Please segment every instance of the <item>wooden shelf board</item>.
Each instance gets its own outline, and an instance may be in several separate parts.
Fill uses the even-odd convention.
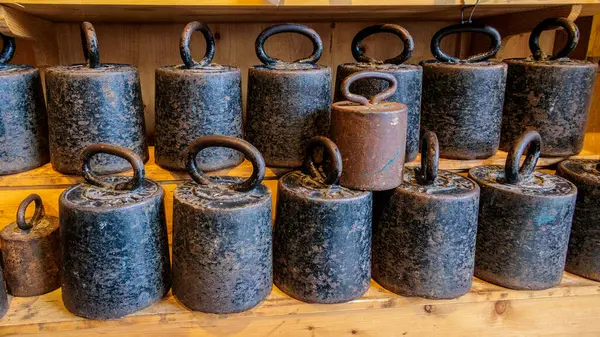
[[[431,300],[420,298],[408,298],[396,295],[384,289],[374,282],[366,294],[357,300],[342,304],[328,305],[307,304],[291,298],[280,291],[275,286],[269,297],[255,308],[241,314],[216,315],[192,312],[179,303],[171,294],[149,307],[120,320],[104,322],[87,320],[73,315],[63,307],[60,289],[38,297],[20,298],[12,297],[9,311],[0,322],[0,331],[4,334],[24,334],[42,332],[60,334],[61,331],[76,330],[83,334],[85,329],[102,329],[119,327],[146,333],[155,334],[163,333],[160,329],[194,328],[201,332],[210,327],[230,325],[236,325],[239,319],[257,321],[270,321],[274,323],[285,320],[291,320],[290,324],[298,324],[297,329],[306,331],[307,327],[297,323],[306,315],[332,315],[340,313],[348,316],[354,311],[368,311],[374,318],[377,314],[377,309],[411,309],[422,313],[443,312],[445,306],[460,304],[474,307],[478,303],[492,303],[496,308],[503,305],[505,310],[510,310],[510,303],[516,301],[529,301],[541,299],[585,296],[591,301],[600,299],[600,283],[595,282],[565,273],[560,286],[551,289],[539,291],[516,291],[493,285],[475,278],[470,292],[460,298],[452,300]],[[235,335],[246,336],[253,327],[239,324]],[[392,326],[407,322],[380,321],[380,324]],[[353,327],[353,322],[347,322],[348,333]],[[441,319],[432,315],[430,322]],[[382,327],[380,331],[394,331]],[[266,335],[269,330],[262,330],[262,335]]]
[[[51,164],[47,164],[39,168],[29,171],[12,175],[0,176],[0,189],[25,187],[29,188],[66,187],[80,182],[84,179],[79,176],[62,174],[52,169]],[[150,146],[150,160],[145,164],[146,173],[146,177],[160,183],[176,183],[190,179],[189,175],[185,172],[177,172],[165,170],[154,163],[154,148]],[[504,165],[507,156],[506,152],[499,151],[496,155],[488,159],[464,161],[460,160],[440,159],[439,168],[444,170],[463,171],[467,170],[476,166],[485,165]],[[211,175],[223,175],[247,177],[251,175],[252,169],[250,162],[245,161],[240,165],[233,168],[208,173]],[[290,169],[267,168],[265,180],[276,180],[280,176],[290,171]],[[567,158],[541,158],[538,162],[538,168],[544,168],[549,167],[558,163]],[[581,154],[572,158],[600,159],[600,155],[584,150]],[[420,156],[416,160],[406,165],[413,166],[420,165]],[[125,172],[120,175],[127,175],[132,172]]]
[[[359,0],[342,0],[334,1],[324,0],[302,1],[257,0],[239,1],[232,0],[176,1],[120,1],[114,0],[106,1],[92,0],[88,1],[32,0],[23,1],[0,1],[1,3],[25,13],[53,22],[79,22],[85,20],[96,22],[184,22],[192,20],[200,20],[208,22],[235,22],[304,21],[394,19],[403,18],[415,20],[459,20],[462,0],[379,0],[375,1]],[[475,18],[538,10],[554,6],[569,6],[577,4],[583,5],[583,12],[589,15],[600,12],[600,4],[595,0],[576,1],[572,0],[522,0],[517,3],[510,0],[482,1],[474,15]]]

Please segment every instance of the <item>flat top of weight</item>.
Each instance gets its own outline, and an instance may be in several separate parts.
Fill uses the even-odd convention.
[[[383,101],[376,104],[368,105],[362,105],[362,104],[349,101],[341,101],[333,104],[332,107],[333,108],[347,112],[366,113],[391,113],[406,112],[407,110],[406,105],[396,102]]]
[[[59,220],[57,217],[49,216],[44,216],[35,226],[28,231],[24,231],[19,228],[16,222],[14,222],[6,226],[0,233],[3,240],[12,241],[26,241],[37,238],[46,237],[53,232],[59,228]],[[30,217],[25,221],[29,223]]]
[[[58,72],[62,73],[85,74],[114,73],[125,72],[137,71],[137,69],[131,65],[124,64],[103,63],[99,67],[95,68],[91,68],[84,64],[78,64],[58,66],[48,67],[45,72]]]
[[[251,190],[246,192],[240,192],[228,187],[231,185],[245,180],[247,178],[235,177],[209,177],[214,183],[207,185],[201,185],[194,182],[187,182],[177,187],[174,192],[174,198],[180,202],[188,204],[199,208],[210,209],[229,209],[240,208],[257,204],[262,202],[266,199],[271,200],[271,195],[270,191],[266,186],[262,184]]]
[[[498,67],[506,67],[505,63],[498,61],[491,61],[475,62],[471,63],[463,62],[458,63],[454,62],[441,62],[437,60],[425,60],[420,63],[421,66],[426,67],[433,68],[437,67],[444,68],[452,67],[473,68]]]
[[[163,66],[159,68],[160,70],[173,72],[174,73],[211,73],[234,72],[240,72],[239,68],[231,66],[225,65],[221,65],[213,63],[208,66],[201,66],[189,68],[182,64],[180,65],[175,65]]]
[[[559,66],[573,66],[592,67],[596,67],[596,64],[592,62],[584,60],[574,60],[567,57],[554,60],[536,60],[531,57],[525,58],[509,58],[502,61],[509,64],[536,65]]]
[[[433,184],[427,185],[422,185],[417,182],[417,172],[418,168],[414,167],[405,167],[404,169],[403,184],[396,189],[399,189],[429,195],[454,196],[472,193],[478,189],[477,185],[471,180],[451,172],[443,170],[438,170],[438,175]]]
[[[349,63],[340,64],[339,67],[354,68],[359,71],[366,70],[385,71],[383,72],[390,71],[416,71],[422,68],[420,65],[410,64],[398,64],[380,63],[355,62]]]
[[[11,64],[3,64],[5,65],[0,65],[0,76],[10,76],[12,75],[33,72],[37,71],[38,70],[34,67],[29,65]]]
[[[555,175],[535,171],[530,178],[517,184],[509,184],[505,183],[505,179],[504,166],[489,165],[487,166],[479,166],[469,170],[469,176],[473,179],[480,185],[484,185],[511,192],[534,196],[564,196],[576,193],[576,187],[566,179]]]
[[[109,188],[95,186],[84,182],[73,186],[64,191],[60,198],[63,201],[70,204],[75,207],[95,209],[104,208],[114,208],[125,207],[141,203],[159,194],[162,190],[157,183],[145,178],[142,186],[134,190],[116,190]],[[125,182],[131,178],[120,176],[110,176],[103,179],[108,182],[117,183]]]
[[[281,62],[271,65],[255,65],[249,69],[257,71],[279,71],[300,72],[304,71],[308,72],[313,71],[321,71],[331,69],[327,66],[323,66],[318,64],[302,63],[291,63]]]
[[[279,182],[288,189],[296,194],[296,195],[310,199],[327,200],[340,200],[362,198],[370,194],[371,192],[353,190],[337,185],[328,186],[306,174],[300,171],[294,171],[284,175]]]
[[[559,164],[560,169],[564,170],[571,174],[585,179],[588,184],[595,184],[600,185],[600,172],[599,170],[600,160],[592,160],[577,159],[573,160],[565,160]]]

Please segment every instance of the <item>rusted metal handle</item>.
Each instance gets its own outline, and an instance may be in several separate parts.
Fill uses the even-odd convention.
[[[421,165],[419,179],[419,183],[423,185],[430,185],[434,183],[438,175],[439,157],[439,143],[436,134],[431,131],[427,131],[424,135],[421,141]]]
[[[364,105],[369,105],[376,104],[392,96],[397,91],[397,79],[392,75],[388,73],[368,71],[364,71],[355,73],[345,78],[341,85],[342,90],[342,94],[347,100]],[[386,90],[375,95],[367,99],[366,97],[350,93],[350,85],[357,80],[365,78],[374,78],[388,81],[391,85]]]
[[[93,25],[89,22],[83,22],[81,26],[81,38],[84,56],[86,60],[88,67],[92,68],[96,68],[100,66],[100,60],[98,46],[98,42],[95,30]]]
[[[94,144],[89,146],[83,151],[82,158],[83,162],[82,167],[82,174],[84,178],[89,184],[101,187],[117,190],[132,190],[136,189],[142,185],[144,179],[145,171],[143,161],[139,156],[129,149],[118,146],[107,144]],[[91,158],[95,155],[101,153],[108,154],[120,157],[126,160],[131,164],[133,171],[133,177],[126,182],[118,183],[117,184],[104,181],[94,174],[90,166]]]
[[[468,63],[472,63],[485,61],[494,56],[499,50],[501,46],[501,37],[499,32],[491,26],[472,23],[466,23],[462,24],[457,24],[443,28],[434,34],[430,46],[431,52],[436,59],[441,62]],[[462,32],[482,33],[488,35],[490,38],[490,47],[488,51],[462,59],[448,55],[442,51],[440,45],[442,40],[445,36]]]
[[[341,154],[336,144],[329,138],[322,136],[315,136],[309,141],[304,162],[304,166],[313,178],[317,178],[321,177],[325,185],[337,185],[340,179],[342,172],[342,159]],[[314,157],[314,150],[321,146],[324,150],[324,155],[329,161],[327,168],[326,176],[323,175],[315,164]],[[325,161],[324,157],[323,161]]]
[[[563,17],[557,18],[548,18],[539,23],[531,32],[529,42],[529,47],[535,60],[553,60],[566,57],[576,48],[579,40],[579,32],[578,28],[573,21]],[[555,55],[548,56],[541,48],[539,44],[539,39],[542,32],[557,27],[562,27],[567,34],[568,38],[566,45]]]
[[[352,42],[352,46],[351,48],[352,54],[356,61],[361,62],[383,64],[381,63],[399,65],[408,60],[411,56],[414,50],[414,40],[408,31],[400,25],[390,24],[380,24],[367,27],[357,33]],[[361,49],[361,41],[371,35],[385,32],[392,33],[400,38],[403,43],[403,49],[402,53],[395,57],[382,61],[374,59],[364,55],[363,51]]]
[[[37,194],[31,194],[23,200],[20,204],[17,211],[17,218],[16,223],[19,228],[24,231],[28,231],[38,224],[40,220],[45,216],[45,212],[41,197]],[[29,223],[26,222],[25,215],[27,207],[32,203],[30,202],[35,202],[35,210],[34,214]]]
[[[208,25],[195,21],[194,21],[187,24],[184,29],[180,39],[180,54],[186,68],[202,67],[209,66],[211,63],[215,53],[215,42],[213,34]],[[190,40],[192,35],[196,30],[202,33],[206,42],[206,51],[204,57],[200,62],[196,62],[191,55],[190,46]]]
[[[266,167],[264,160],[258,149],[248,142],[239,138],[229,136],[215,135],[203,136],[198,138],[189,145],[187,151],[187,168],[190,175],[195,182],[202,185],[206,185],[215,183],[198,168],[196,162],[196,158],[199,152],[204,149],[210,147],[225,147],[239,151],[244,154],[245,158],[251,162],[253,167],[252,175],[246,180],[240,183],[231,185],[234,190],[242,192],[250,191],[260,184],[264,178]]]
[[[509,184],[516,184],[529,178],[532,174],[539,158],[541,147],[541,136],[536,130],[528,130],[519,137],[513,145],[508,154],[505,166],[505,181]],[[519,167],[520,159],[526,148],[528,148],[526,158],[521,167]]]
[[[8,63],[13,58],[15,51],[16,46],[15,39],[14,37],[7,36],[0,33],[1,38],[2,36],[3,45],[2,50],[0,53],[0,65]]]
[[[268,56],[264,49],[264,42],[270,37],[277,34],[287,32],[298,33],[307,37],[310,39],[313,45],[313,52],[309,57],[293,61],[292,63],[296,63],[315,64],[321,57],[323,49],[322,40],[316,31],[304,25],[288,23],[286,24],[281,24],[272,26],[262,31],[260,35],[257,38],[255,43],[256,53],[257,56],[262,63],[266,65],[274,65],[278,63],[289,63],[282,60]]]

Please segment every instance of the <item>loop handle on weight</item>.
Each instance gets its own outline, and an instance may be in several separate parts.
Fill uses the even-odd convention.
[[[45,213],[44,208],[41,197],[37,194],[31,194],[23,200],[20,204],[17,211],[17,218],[16,223],[19,228],[24,231],[28,231],[38,224],[40,220],[44,217]],[[29,223],[27,223],[25,217],[25,213],[27,208],[31,202],[35,202],[35,212]]]
[[[365,71],[352,74],[344,79],[341,85],[342,95],[349,101],[365,105],[374,105],[392,96],[397,91],[397,79],[391,74],[382,72]],[[390,85],[386,90],[375,95],[367,99],[366,97],[360,95],[354,94],[350,92],[350,85],[358,79],[371,78],[389,81]]]
[[[187,24],[182,33],[180,40],[180,54],[186,68],[202,67],[209,66],[211,63],[215,53],[215,41],[211,30],[206,24],[195,21]],[[196,62],[191,55],[190,46],[190,40],[192,35],[196,30],[202,33],[206,42],[206,51],[204,57],[200,62]]]
[[[398,65],[403,63],[410,58],[414,50],[414,40],[408,31],[401,26],[393,24],[380,24],[367,27],[358,32],[352,41],[351,50],[353,56],[357,62],[375,63],[382,64],[393,64]],[[361,42],[367,37],[378,33],[382,33],[385,32],[391,33],[397,36],[402,40],[404,47],[402,53],[393,58],[382,61],[366,56],[361,49]]]
[[[258,149],[248,142],[239,138],[229,136],[215,135],[203,136],[198,138],[189,145],[187,151],[187,168],[190,175],[195,182],[202,185],[207,185],[215,183],[200,170],[198,168],[196,162],[196,158],[199,152],[204,149],[210,147],[223,147],[233,149],[239,151],[244,154],[245,158],[251,162],[253,167],[252,175],[246,181],[232,185],[233,189],[240,192],[244,192],[249,191],[260,185],[265,175],[266,167],[264,160]]]
[[[579,40],[579,31],[574,22],[566,18],[561,17],[559,18],[552,18],[546,19],[539,23],[531,32],[529,42],[529,47],[535,60],[553,60],[566,57],[576,48]],[[548,56],[541,48],[539,44],[539,39],[542,32],[557,27],[562,27],[567,34],[568,38],[566,45],[555,55]]]
[[[439,143],[436,134],[431,131],[427,131],[424,135],[421,141],[421,166],[418,178],[421,185],[432,185],[436,179],[438,174],[439,156]]]
[[[494,56],[499,50],[501,46],[501,37],[498,31],[491,26],[472,23],[467,23],[463,24],[459,24],[446,27],[435,33],[431,41],[431,52],[436,59],[441,62],[468,63],[472,63],[485,61]],[[442,51],[440,45],[442,40],[445,36],[462,32],[483,33],[490,37],[490,47],[488,51],[462,59],[448,55]]]
[[[323,49],[322,40],[315,30],[303,25],[287,23],[288,24],[281,24],[272,26],[262,31],[260,35],[257,38],[255,43],[256,53],[257,56],[262,63],[266,65],[274,65],[278,63],[289,63],[279,59],[268,56],[264,49],[264,42],[270,37],[277,34],[287,32],[298,33],[307,37],[310,39],[313,45],[313,53],[309,57],[293,61],[293,63],[315,64],[321,57]]]
[[[0,33],[0,37],[2,37],[3,45],[2,50],[0,53],[0,65],[8,63],[13,58],[15,51],[16,46],[14,37],[7,36]]]
[[[84,56],[86,60],[88,67],[92,68],[96,68],[100,66],[100,60],[98,46],[98,42],[95,30],[93,25],[89,22],[83,22],[81,26],[81,38]]]
[[[517,139],[511,148],[506,159],[505,170],[505,181],[509,184],[516,184],[531,177],[539,158],[541,147],[541,137],[537,131],[532,130],[528,130]],[[527,147],[528,147],[526,158],[521,167],[519,167],[520,163],[520,159]]]
[[[325,185],[337,185],[340,179],[342,172],[342,161],[341,154],[336,144],[329,138],[321,136],[314,136],[309,142],[304,162],[304,166],[312,177],[315,178],[321,177]],[[324,151],[324,155],[329,161],[329,165],[327,165],[327,169],[326,176],[323,175],[315,164],[314,157],[314,150],[319,147],[323,147]]]
[[[142,185],[145,173],[143,161],[139,156],[129,149],[108,144],[94,144],[87,147],[83,152],[82,174],[84,178],[89,184],[101,187],[117,190],[133,190]],[[126,182],[118,183],[111,183],[103,180],[94,174],[90,166],[91,158],[95,155],[100,153],[113,155],[125,159],[131,164],[133,171],[133,177]]]

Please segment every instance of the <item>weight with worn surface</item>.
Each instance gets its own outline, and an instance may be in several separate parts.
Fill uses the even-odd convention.
[[[61,286],[60,272],[61,268],[61,251],[59,227],[59,218],[45,215],[43,204],[40,195],[32,194],[23,200],[18,209],[16,221],[6,226],[0,233],[0,240],[2,247],[2,255],[6,284],[9,292],[15,296],[38,296],[54,290]],[[35,213],[28,223],[25,217],[25,212],[27,207],[31,202],[35,202]]]
[[[25,65],[8,64],[15,52],[15,38],[0,34],[3,41],[3,48],[0,54],[0,175],[12,174],[29,170],[44,165],[49,161],[48,128],[46,111],[39,70],[31,66]]]
[[[283,176],[278,183],[278,199],[274,232],[273,253],[274,283],[281,290],[293,298],[310,303],[339,303],[356,299],[366,292],[370,284],[370,259],[372,218],[372,193],[352,190],[337,185],[343,169],[340,152],[332,141],[324,137],[315,137],[309,142],[304,166],[307,172],[293,171]],[[324,147],[324,155],[328,164],[323,170],[328,175],[324,176],[315,165],[313,157],[313,150],[320,146]]]
[[[440,157],[465,160],[490,157],[496,153],[499,147],[502,112],[506,79],[506,64],[487,60],[498,52],[501,45],[501,37],[497,30],[491,27],[474,24],[461,24],[443,28],[434,35],[431,42],[431,51],[437,60],[423,61],[423,92],[421,124],[421,132],[431,131],[435,132],[440,142]],[[446,35],[464,32],[477,32],[489,35],[491,42],[491,47],[487,52],[464,59],[459,59],[445,54],[440,48],[441,39]]]
[[[256,54],[263,64],[251,67],[248,73],[246,140],[255,145],[264,157],[267,166],[278,167],[297,167],[301,166],[308,142],[313,136],[328,135],[331,106],[331,71],[329,67],[316,64],[322,53],[323,48],[321,39],[315,31],[308,27],[297,24],[282,24],[269,27],[260,34],[256,41]],[[313,54],[307,58],[287,62],[268,56],[264,50],[264,43],[270,36],[286,32],[299,33],[311,39],[313,46]]]
[[[372,272],[374,280],[390,291],[405,296],[417,296],[434,299],[449,299],[464,295],[471,287],[473,275],[479,198],[479,187],[471,180],[449,171],[438,170],[438,142],[434,133],[428,131],[421,142],[421,168],[405,167],[404,183],[394,190],[375,193],[374,198],[375,219],[373,225]]]
[[[567,254],[565,269],[569,272],[598,281],[600,281],[600,167],[600,160],[565,160],[558,165],[557,174],[571,181],[577,188],[577,199]]]
[[[157,165],[167,169],[181,171],[186,169],[186,150],[188,145],[198,137],[208,135],[222,135],[242,137],[242,119],[241,74],[239,68],[211,63],[215,50],[215,41],[210,29],[205,23],[191,22],[185,28],[180,39],[180,51],[184,65],[167,66],[156,69],[156,112],[155,157]],[[204,170],[216,170],[239,165],[243,160],[243,156],[238,152],[231,149],[219,148],[211,148],[202,152],[197,160],[197,164]],[[206,54],[200,62],[193,60],[190,51],[190,38],[194,31],[202,32],[206,40]]]
[[[535,27],[530,36],[529,44],[533,57],[503,60],[508,66],[507,83],[503,117],[500,148],[508,151],[521,133],[528,129],[534,129],[539,132],[543,140],[541,156],[568,156],[577,154],[582,151],[588,115],[598,66],[592,62],[568,59],[568,55],[577,45],[579,38],[578,28],[573,22],[565,18],[551,18],[543,21]],[[547,55],[540,49],[539,38],[542,31],[559,26],[564,28],[568,35],[567,45],[555,55]]]
[[[51,162],[54,169],[62,173],[71,174],[79,174],[81,167],[81,152],[89,145],[97,143],[105,143],[128,148],[145,161],[149,160],[145,136],[144,113],[138,71],[134,66],[119,64],[100,64],[98,46],[95,30],[90,23],[84,22],[81,27],[83,48],[87,64],[51,67],[46,70],[46,81]],[[124,171],[129,167],[125,160],[103,154],[94,158],[93,163],[94,169],[102,174]]]
[[[540,153],[541,141],[540,135],[536,131],[530,130],[523,134],[509,152],[505,166],[480,166],[469,170],[469,176],[479,184],[481,189],[475,262],[475,276],[489,282],[513,289],[521,289],[536,290],[549,288],[559,284],[562,277],[576,198],[577,188],[567,180],[558,176],[534,171]],[[520,168],[519,160],[527,147],[527,157]]]
[[[188,147],[187,164],[189,172],[194,181],[178,186],[174,193],[173,224],[173,293],[181,303],[194,310],[212,313],[234,313],[247,310],[257,305],[268,296],[272,288],[272,213],[271,194],[268,188],[261,183],[265,173],[265,163],[257,149],[246,141],[234,137],[224,136],[205,136],[197,139]],[[197,168],[196,157],[202,149],[221,146],[240,151],[253,165],[253,173],[247,180],[240,177],[207,177]]]
[[[9,308],[8,296],[7,293],[4,281],[3,270],[2,266],[0,266],[0,318],[1,318],[5,315]]]
[[[366,71],[352,74],[343,81],[341,85],[342,94],[348,100],[334,103],[332,107],[331,126],[330,134],[332,140],[338,147],[343,159],[343,170],[340,181],[341,186],[353,189],[376,191],[394,189],[402,183],[402,179],[407,129],[407,107],[400,103],[383,101],[393,95],[397,88],[397,81],[395,76],[388,73]],[[388,89],[373,96],[368,99],[362,96],[350,92],[349,89],[354,82],[362,79],[378,79],[387,81],[391,84]]]
[[[162,187],[154,181],[144,178],[144,168],[142,160],[131,150],[107,144],[95,144],[87,147],[82,154],[83,161],[82,170],[85,182],[73,186],[64,191],[59,198],[60,233],[62,246],[62,298],[65,306],[72,314],[93,319],[117,319],[149,306],[168,293],[171,275],[166,223],[164,209],[164,192]],[[111,176],[101,179],[92,172],[90,165],[93,156],[102,153],[118,156],[130,162],[134,172],[132,178],[121,176]]]
[[[414,43],[412,37],[407,30],[398,25],[390,24],[380,24],[367,27],[357,33],[352,42],[352,53],[357,62],[341,64],[337,67],[334,102],[345,100],[342,91],[342,82],[349,76],[357,72],[368,71],[384,72],[394,76],[399,84],[395,92],[386,101],[402,103],[407,106],[407,121],[405,163],[415,159],[419,151],[419,131],[421,108],[422,67],[418,65],[404,64],[412,55],[414,48]],[[393,58],[382,61],[365,56],[361,48],[361,43],[363,39],[374,34],[384,32],[391,33],[399,37],[405,46],[401,54]],[[389,88],[389,83],[379,78],[364,78],[354,82],[350,86],[350,91],[362,96],[371,97]]]

